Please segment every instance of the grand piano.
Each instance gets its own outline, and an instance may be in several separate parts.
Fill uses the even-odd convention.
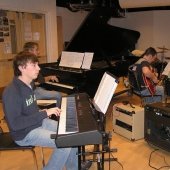
[[[81,92],[85,92],[91,97],[93,97],[97,89],[99,83],[102,77],[104,72],[106,71],[110,72],[117,77],[126,76],[128,68],[128,66],[134,63],[138,60],[138,57],[132,56],[130,52],[135,49],[135,45],[140,37],[140,33],[138,31],[112,26],[107,23],[109,19],[113,16],[114,10],[113,8],[101,7],[97,7],[91,11],[70,41],[65,48],[64,51],[77,52],[93,52],[94,54],[92,64],[90,70],[82,70],[77,72],[73,71],[65,71],[61,70],[58,66],[60,61],[60,56],[57,62],[53,63],[40,64],[43,75],[48,75],[55,74],[59,79],[60,83],[69,85],[73,86],[76,91]],[[47,84],[46,88],[52,89],[53,87],[51,85],[47,87]]]

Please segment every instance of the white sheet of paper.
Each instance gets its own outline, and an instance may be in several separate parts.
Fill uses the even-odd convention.
[[[73,52],[63,51],[61,57],[60,63],[59,66],[74,68],[90,69],[94,53],[86,52],[87,53]]]
[[[162,75],[164,75],[168,76],[170,73],[170,61],[166,66],[163,72],[162,71]]]
[[[92,53],[86,52],[84,57],[83,62],[82,68],[85,69],[90,69],[93,57],[94,53]]]
[[[118,82],[115,81],[117,80],[105,72],[105,74],[103,76],[96,93],[94,97],[94,99],[93,103],[96,109],[97,110],[103,113],[104,114],[106,113],[108,106],[115,91],[117,87],[118,83]]]
[[[80,68],[82,66],[83,56],[84,58],[84,53],[73,52],[69,52],[63,51],[61,56],[61,60],[59,66],[67,67],[76,68]]]

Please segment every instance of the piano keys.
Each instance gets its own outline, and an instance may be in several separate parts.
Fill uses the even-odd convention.
[[[53,82],[49,81],[47,82],[46,82],[42,84],[40,84],[40,86],[48,90],[54,90],[62,92],[69,94],[76,92],[76,86],[70,84],[66,84],[58,82]]]
[[[62,99],[61,106],[62,114],[60,116],[59,121],[58,134],[63,134],[74,133],[79,131],[78,124],[77,114],[76,105],[76,100],[75,96],[71,96],[67,97],[63,97]]]
[[[64,100],[63,99],[62,102],[61,106],[62,112],[63,117],[60,117],[59,124],[59,126],[57,134],[50,135],[52,136],[50,137],[55,138],[56,146],[59,147],[70,147],[87,145],[98,144],[102,144],[102,138],[103,140],[102,133],[100,127],[95,118],[95,111],[92,107],[89,100],[89,96],[85,93],[78,93],[77,95],[64,97],[63,96]],[[66,127],[66,116],[64,112],[70,108],[66,108],[68,107],[72,107],[71,111],[72,110],[75,110],[77,116],[76,117],[74,113],[73,115],[76,119],[73,124],[78,128],[73,130],[72,132],[67,132]],[[67,100],[71,100],[69,102],[71,101],[71,104],[67,105]]]
[[[53,86],[66,88],[72,90],[75,88],[75,87],[71,85],[67,85],[62,83],[54,82],[49,82],[51,81],[47,82],[46,83],[46,84],[53,85]]]

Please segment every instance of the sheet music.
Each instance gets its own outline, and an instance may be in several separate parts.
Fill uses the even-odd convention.
[[[69,52],[63,51],[61,56],[61,60],[59,66],[70,67],[75,68],[79,68],[81,67],[84,54],[84,53],[73,52]]]
[[[108,106],[115,91],[118,84],[117,80],[116,79],[105,72],[105,74],[103,76],[96,93],[94,99],[93,103],[96,109],[97,110],[103,113],[104,114],[106,113]]]
[[[76,68],[90,69],[92,61],[93,55],[93,53],[87,53],[71,52],[63,51],[61,57],[60,63],[59,66],[67,67]]]
[[[83,60],[82,68],[85,69],[90,69],[93,57],[94,53],[92,53],[86,52]]]
[[[162,75],[165,75],[169,77],[170,75],[170,61],[166,66],[163,72],[162,71]]]

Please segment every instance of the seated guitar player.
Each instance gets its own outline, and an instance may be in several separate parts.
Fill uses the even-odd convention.
[[[137,78],[138,82],[142,89],[141,94],[144,95],[160,95],[163,97],[157,98],[151,98],[152,102],[150,102],[150,103],[164,101],[164,90],[163,86],[158,85],[159,81],[153,67],[152,68],[152,63],[156,61],[157,59],[157,53],[155,49],[151,47],[150,47],[142,54],[141,58],[134,64],[138,67],[136,67],[137,74]]]

